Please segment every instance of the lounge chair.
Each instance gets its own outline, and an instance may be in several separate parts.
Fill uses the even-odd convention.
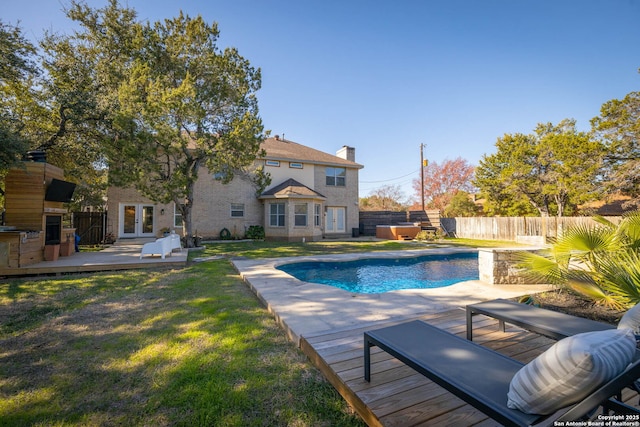
[[[473,327],[473,315],[482,314],[497,319],[501,330],[505,331],[505,322],[510,323],[536,333],[558,340],[580,333],[613,329],[617,327],[609,324],[566,314],[529,305],[501,299],[488,301],[466,306],[467,339],[472,341]]]
[[[507,407],[507,396],[513,376],[525,365],[513,359],[420,321],[413,321],[364,333],[364,377],[367,382],[371,380],[370,350],[371,346],[377,346],[498,422],[506,426],[554,425],[554,422],[578,420],[599,406],[617,413],[631,414],[635,417],[639,417],[640,411],[613,398],[626,386],[640,376],[640,355],[636,349],[632,364],[625,370],[598,388],[577,404],[562,409],[550,415],[529,414]]]
[[[149,242],[144,244],[141,250],[140,257],[141,260],[145,254],[150,255],[158,254],[162,256],[160,257],[164,260],[166,255],[170,255],[172,252],[172,238],[168,236],[168,237],[159,238],[153,242]]]
[[[179,235],[174,233],[170,233],[172,234],[169,234],[168,238],[170,238],[170,242],[171,250],[179,249],[181,253],[182,252],[182,248],[181,239]]]

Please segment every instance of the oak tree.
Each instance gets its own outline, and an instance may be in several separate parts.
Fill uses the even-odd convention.
[[[82,78],[83,67],[77,67],[78,61],[66,61],[63,55],[53,57],[46,55],[47,39],[41,40],[40,46],[44,49],[38,49],[23,37],[20,28],[0,23],[0,140],[0,173],[18,164],[30,150],[46,151],[47,162],[63,168],[68,179],[78,183],[78,194],[92,192],[94,200],[102,200],[104,192],[96,191],[97,184],[105,182],[103,170],[97,166],[100,162],[101,156],[88,131],[87,123],[96,115],[95,104],[89,103],[93,98],[86,89],[88,84],[94,84],[89,78]]]
[[[500,214],[527,214],[533,209],[541,216],[557,215],[562,217],[568,212],[573,213],[577,205],[598,197],[598,186],[603,148],[601,144],[586,133],[577,131],[574,120],[565,119],[556,126],[550,123],[538,124],[533,134],[506,134],[496,141],[496,154],[483,156],[476,170],[475,184],[481,191],[483,197],[487,199],[493,213]],[[522,205],[526,201],[529,206]]]
[[[609,192],[620,192],[633,198],[625,205],[640,206],[640,92],[631,92],[621,100],[613,99],[602,105],[599,116],[594,118],[591,122],[594,132],[602,141],[606,148],[606,153],[604,157],[607,175],[607,188]]]
[[[111,0],[103,9],[92,9],[83,2],[72,1],[66,15],[79,24],[81,29],[71,35],[48,38],[48,45],[54,67],[61,80],[75,76],[87,84],[81,86],[85,93],[87,106],[92,105],[96,121],[85,120],[88,133],[96,141],[108,167],[110,184],[132,187],[153,201],[165,203],[174,202],[183,219],[187,246],[193,246],[195,237],[191,217],[193,208],[195,183],[204,167],[214,176],[228,183],[238,172],[254,178],[258,188],[269,180],[260,170],[251,169],[264,136],[256,96],[261,84],[260,70],[255,68],[233,48],[221,49],[216,45],[219,33],[216,23],[208,23],[200,16],[193,18],[182,13],[177,17],[152,23],[138,21],[135,10],[119,6],[118,0]]]
[[[458,217],[469,217],[478,216],[482,210],[481,206],[477,205],[474,201],[472,195],[465,191],[458,191],[453,197],[442,213],[443,217],[451,218]]]
[[[7,24],[0,21],[0,142],[0,174],[4,173],[7,169],[17,164],[29,148],[29,142],[24,136],[22,131],[24,127],[21,113],[25,107],[25,101],[32,93],[29,83],[40,73],[35,61],[36,49],[23,35],[20,27]]]

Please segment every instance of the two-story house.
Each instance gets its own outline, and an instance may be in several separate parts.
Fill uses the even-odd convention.
[[[255,161],[271,176],[271,184],[262,193],[257,195],[255,186],[245,177],[238,175],[229,184],[223,184],[204,168],[201,172],[194,190],[195,198],[192,210],[193,229],[200,237],[215,239],[229,235],[233,238],[242,238],[251,225],[263,225],[267,239],[291,241],[311,241],[326,238],[351,236],[353,229],[359,227],[358,190],[358,172],[363,166],[355,162],[355,148],[345,146],[333,155],[275,136],[264,141],[261,146],[267,154]],[[182,219],[172,204],[158,204],[144,198],[134,189],[111,187],[108,191],[108,219],[107,230],[117,238],[156,237],[169,228],[182,236]]]

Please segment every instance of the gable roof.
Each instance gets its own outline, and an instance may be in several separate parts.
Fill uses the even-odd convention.
[[[302,184],[295,180],[290,178],[278,185],[273,187],[261,194],[259,198],[303,198],[326,199],[326,197],[312,189]]]
[[[266,139],[261,145],[261,148],[265,150],[266,154],[263,158],[267,160],[283,160],[297,162],[319,164],[333,166],[340,166],[361,169],[363,165],[342,158],[337,156],[326,153],[298,143],[280,138],[271,137]]]

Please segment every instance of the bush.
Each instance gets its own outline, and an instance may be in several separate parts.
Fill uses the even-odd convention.
[[[265,238],[265,232],[263,227],[259,225],[254,225],[249,227],[245,236],[249,239],[257,240],[261,240]]]
[[[415,240],[420,241],[434,241],[439,239],[440,237],[440,232],[438,231],[422,230],[416,235]]]

